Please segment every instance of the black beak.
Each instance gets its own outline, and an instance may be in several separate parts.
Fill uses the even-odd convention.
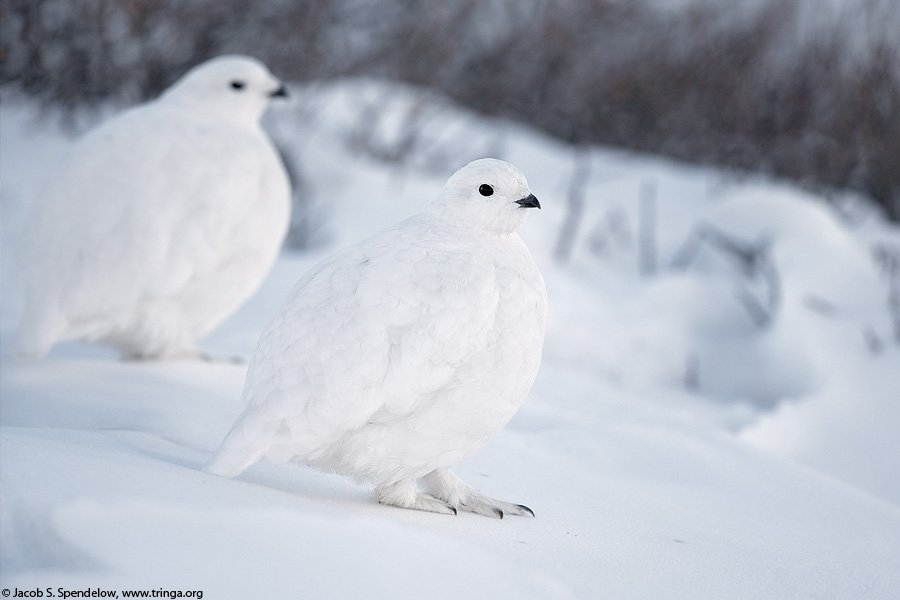
[[[273,98],[277,97],[284,98],[290,97],[288,91],[284,84],[281,84],[279,88],[268,95]]]
[[[516,201],[517,204],[524,208],[530,208],[535,207],[539,209],[542,208],[537,198],[532,194],[527,197]]]

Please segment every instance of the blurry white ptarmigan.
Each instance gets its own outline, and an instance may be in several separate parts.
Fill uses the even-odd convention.
[[[232,477],[263,458],[276,463],[295,461],[373,483],[378,501],[390,505],[453,514],[459,509],[490,516],[533,514],[528,507],[489,498],[462,482],[448,469],[474,454],[511,419],[532,386],[540,363],[547,310],[546,288],[536,264],[516,232],[531,207],[540,207],[521,172],[506,162],[482,158],[457,171],[423,211],[380,234],[329,257],[299,281],[263,333],[249,365],[243,396],[246,406],[207,470]]]
[[[157,99],[124,112],[87,134],[73,149],[72,155],[30,213],[25,238],[27,307],[17,343],[19,355],[44,356],[59,341],[78,339],[109,344],[131,358],[198,357],[197,341],[224,320],[256,290],[275,261],[289,224],[290,186],[283,163],[259,122],[272,97],[287,96],[284,86],[258,60],[240,56],[222,56],[193,68]]]

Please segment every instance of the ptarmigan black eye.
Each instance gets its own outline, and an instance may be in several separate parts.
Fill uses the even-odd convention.
[[[493,187],[487,184],[482,184],[479,188],[479,193],[483,196],[488,196],[493,195],[494,191]]]
[[[238,91],[244,89],[244,88],[246,84],[242,81],[238,80],[234,80],[230,82],[230,87],[233,89]]]

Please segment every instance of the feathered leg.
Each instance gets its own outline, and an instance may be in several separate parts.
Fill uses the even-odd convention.
[[[457,511],[455,507],[432,496],[418,493],[414,481],[410,480],[404,480],[393,484],[377,486],[375,490],[377,499],[381,504],[432,512],[457,515]]]
[[[432,496],[458,509],[486,516],[503,518],[505,514],[534,516],[534,512],[526,506],[494,499],[485,495],[466,484],[448,469],[438,469],[419,479],[423,489]]]

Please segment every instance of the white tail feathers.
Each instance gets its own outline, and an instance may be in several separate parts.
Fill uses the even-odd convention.
[[[209,473],[224,477],[232,478],[237,476],[244,472],[248,467],[257,462],[262,458],[262,452],[260,448],[236,447],[229,446],[227,438],[211,461],[207,465],[204,470]]]
[[[16,354],[21,357],[30,358],[41,358],[47,355],[54,345],[60,341],[67,326],[65,320],[48,312],[43,312],[27,309],[17,333],[14,346]]]

